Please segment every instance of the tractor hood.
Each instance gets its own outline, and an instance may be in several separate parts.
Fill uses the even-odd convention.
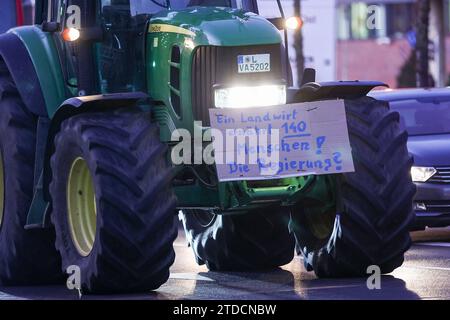
[[[193,7],[188,9],[177,11],[164,11],[159,13],[151,18],[149,32],[173,32],[185,35],[191,36],[196,45],[234,46],[245,45],[250,45],[273,44],[280,43],[282,40],[279,30],[267,20],[253,13],[247,12],[237,9],[217,7]]]

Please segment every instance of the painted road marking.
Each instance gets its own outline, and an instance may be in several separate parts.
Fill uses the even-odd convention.
[[[172,245],[175,247],[183,247],[188,248],[188,243],[186,242],[176,242]]]
[[[433,270],[446,271],[450,271],[450,268],[440,267],[435,267],[419,266],[403,266],[402,268],[419,269]]]
[[[441,247],[450,247],[450,242],[431,242],[429,243],[425,242],[423,243],[416,243],[416,245],[428,246]]]
[[[22,298],[12,295],[2,292],[0,292],[0,300],[27,300],[23,298]]]
[[[204,281],[215,282],[214,280],[204,276],[194,273],[172,273],[171,272],[170,279],[183,280],[189,280]]]
[[[302,291],[315,290],[334,289],[353,288],[360,287],[364,287],[367,285],[364,283],[360,283],[362,284],[342,285],[325,286],[309,287],[301,287],[295,290]]]

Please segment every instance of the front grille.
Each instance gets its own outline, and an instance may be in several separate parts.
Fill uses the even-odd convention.
[[[428,182],[433,183],[439,183],[450,184],[450,166],[446,166],[448,167],[436,167],[437,173],[431,177],[428,181]]]
[[[417,201],[425,204],[427,210],[422,212],[439,213],[450,213],[450,201],[446,200],[442,200],[444,201]]]
[[[203,121],[204,126],[209,126],[209,113],[208,109],[213,107],[214,100],[212,87],[216,82],[216,72],[218,53],[218,47],[206,46],[197,49],[193,59],[192,70],[192,104],[194,119]]]
[[[231,47],[207,46],[201,46],[197,48],[194,54],[192,66],[192,107],[195,120],[201,120],[204,126],[209,126],[209,109],[214,107],[214,86],[240,85],[251,85],[266,84],[271,82],[276,83],[285,81],[284,76],[285,72],[282,60],[282,48],[280,44],[272,45],[243,46]],[[237,59],[239,55],[252,55],[255,54],[270,54],[271,58],[271,71],[262,73],[252,73],[238,74]]]

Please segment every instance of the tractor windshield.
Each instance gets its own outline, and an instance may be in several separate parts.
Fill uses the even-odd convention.
[[[170,6],[174,9],[182,9],[188,7],[200,6],[213,7],[232,7],[237,6],[232,2],[236,2],[236,1],[226,0],[182,0],[180,1],[172,1],[170,2]]]
[[[171,8],[174,9],[181,9],[192,6],[206,6],[227,7],[237,7],[241,6],[240,1],[224,0],[183,0],[179,1],[171,1]]]
[[[153,14],[165,9],[179,10],[195,6],[205,6],[226,7],[244,9],[248,9],[245,4],[246,0],[174,0],[170,1],[166,0],[129,0],[130,10],[133,16],[141,14]]]

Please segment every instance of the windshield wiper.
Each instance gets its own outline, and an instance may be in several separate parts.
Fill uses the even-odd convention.
[[[170,0],[166,0],[165,3],[166,4],[162,4],[158,1],[154,0],[150,0],[150,1],[158,6],[159,6],[166,9],[170,9]]]

